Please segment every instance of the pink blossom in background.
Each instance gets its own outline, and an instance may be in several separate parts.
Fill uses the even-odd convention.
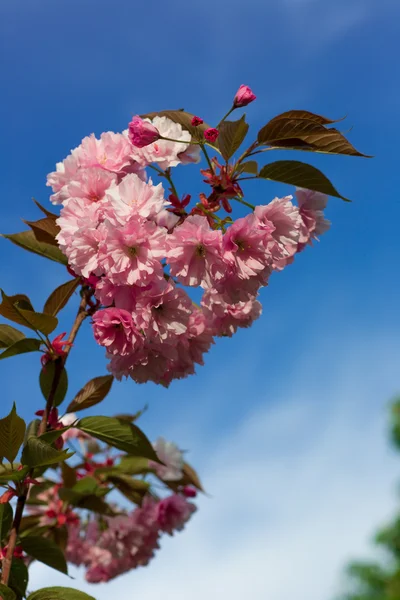
[[[153,445],[158,457],[164,464],[162,465],[158,463],[151,461],[151,467],[155,470],[158,477],[165,481],[177,481],[181,479],[183,475],[182,469],[184,464],[183,455],[179,448],[173,442],[167,441],[160,436]]]
[[[230,304],[225,301],[223,297],[212,289],[204,294],[201,302],[204,312],[207,325],[215,336],[231,336],[236,332],[239,327],[248,327],[262,314],[262,307],[259,301],[254,298]]]
[[[165,532],[171,535],[176,531],[182,530],[185,524],[190,518],[193,513],[196,509],[195,505],[187,501],[186,498],[178,494],[174,494],[162,500],[157,505],[157,521],[161,529]]]
[[[326,232],[330,227],[330,222],[325,219],[323,212],[327,204],[328,199],[327,195],[309,190],[299,189],[295,192],[300,211],[300,215],[302,220],[302,226],[300,229],[299,252],[308,244],[312,245],[312,239],[318,240],[318,236]]]

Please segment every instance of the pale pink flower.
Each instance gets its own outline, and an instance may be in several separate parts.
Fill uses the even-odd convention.
[[[233,304],[228,304],[221,295],[212,290],[204,294],[201,302],[206,318],[209,327],[216,336],[231,336],[236,332],[239,327],[248,327],[252,325],[253,321],[261,316],[262,310],[262,305],[254,298]]]
[[[134,116],[129,124],[128,131],[128,136],[133,146],[140,148],[142,148],[156,141],[160,138],[160,133],[157,128],[152,125],[148,120],[143,120],[138,116]]]
[[[91,228],[96,227],[98,223],[98,208],[96,204],[77,198],[68,200],[63,208],[61,209],[60,216],[57,220],[57,225],[61,228],[56,238],[62,250],[65,251],[66,247],[70,246],[73,239],[76,233],[79,229],[88,227]]]
[[[123,226],[117,227],[109,222],[105,223],[106,233],[99,249],[100,258],[98,262],[110,281],[116,285],[133,285],[146,286],[154,279],[162,278],[163,272],[160,260],[164,254],[165,231],[149,221],[144,221],[133,217]]]
[[[68,258],[68,262],[76,273],[86,278],[93,274],[102,275],[102,270],[99,264],[99,245],[104,240],[106,233],[104,223],[97,226],[88,223],[86,227],[82,226],[75,232],[69,244],[64,247],[60,245],[63,251]]]
[[[97,202],[105,197],[105,193],[112,184],[116,182],[117,178],[116,174],[97,167],[91,167],[85,169],[83,168],[78,171],[72,181],[66,185],[66,189],[69,197],[74,198],[80,198],[88,200],[92,202]]]
[[[255,215],[252,213],[244,217],[236,220],[229,228],[223,237],[223,243],[224,257],[226,262],[236,269],[239,278],[246,279],[256,276],[272,265],[273,258],[271,252],[271,231],[261,226],[260,222]]]
[[[136,286],[123,285],[119,286],[114,285],[107,277],[102,277],[96,286],[95,296],[103,306],[108,307],[113,304],[118,308],[124,309],[132,313],[135,308],[137,296],[141,288],[136,288]]]
[[[196,144],[190,144],[185,151],[178,154],[178,158],[181,164],[198,164],[201,160],[201,152],[200,145]]]
[[[122,225],[132,216],[140,216],[144,218],[154,217],[168,204],[164,198],[164,191],[161,183],[155,186],[151,179],[147,182],[142,181],[136,174],[129,174],[124,177],[119,185],[110,189],[107,195],[107,199],[111,206],[116,217]]]
[[[154,218],[154,221],[158,226],[163,227],[168,231],[172,231],[180,220],[180,217],[174,214],[166,209],[162,209]]]
[[[166,137],[175,140],[179,140],[177,142],[160,139],[153,143],[143,148],[133,147],[132,154],[132,158],[143,166],[153,163],[157,163],[164,170],[170,167],[177,166],[181,162],[179,155],[185,152],[190,144],[191,139],[191,135],[189,131],[183,129],[179,123],[174,123],[170,118],[156,116],[152,120],[145,119],[146,122],[150,123],[158,130],[162,137]]]
[[[63,433],[61,437],[65,442],[69,439],[92,439],[91,436],[74,427],[69,427],[71,428]],[[64,427],[68,427],[72,425],[78,421],[78,416],[74,413],[68,413],[59,419],[59,424]]]
[[[84,138],[76,153],[81,167],[100,167],[108,171],[118,173],[124,170],[131,162],[131,145],[125,136],[118,133],[107,132],[102,133],[99,140],[92,134]]]
[[[164,342],[170,337],[174,337],[184,334],[188,327],[189,318],[193,308],[192,301],[184,290],[176,287],[171,283],[161,285],[157,283],[138,297],[136,307],[137,323],[140,328],[144,329],[146,335]]]
[[[178,531],[183,529],[185,524],[196,510],[196,506],[186,500],[186,498],[178,494],[174,494],[160,501],[157,506],[157,520],[161,529],[170,535],[176,530]]]
[[[128,311],[118,308],[106,308],[97,312],[92,316],[94,337],[97,343],[105,347],[110,354],[117,354],[121,356],[140,351],[143,346],[143,337],[133,323],[132,316]]]
[[[69,195],[66,187],[74,178],[78,172],[79,168],[78,160],[75,153],[70,155],[63,161],[56,164],[56,171],[51,173],[47,177],[47,181],[46,185],[51,187],[55,193],[50,196],[50,201],[54,204],[61,204]]]
[[[326,232],[330,227],[330,222],[325,219],[323,211],[326,207],[328,199],[327,195],[314,191],[302,189],[297,189],[296,196],[300,211],[300,215],[303,223],[300,232],[300,237],[298,251],[302,250],[308,242],[311,246],[313,238],[318,240],[318,236]]]
[[[236,108],[243,107],[254,101],[256,98],[250,87],[242,84],[239,88],[234,98],[233,104]]]
[[[211,229],[206,218],[199,215],[188,216],[183,223],[175,228],[172,234],[166,237],[167,250],[166,252],[167,262],[170,266],[171,275],[175,277],[184,285],[205,287],[215,280],[221,280],[226,270],[226,266],[222,257],[222,231]]]
[[[177,481],[181,479],[183,475],[182,469],[184,464],[183,455],[177,445],[170,441],[166,441],[163,437],[159,437],[153,445],[158,457],[164,464],[157,463],[150,460],[151,466],[155,471],[158,477],[165,481]]]
[[[287,259],[293,256],[297,251],[300,234],[300,229],[302,222],[298,208],[292,202],[292,196],[288,196],[283,198],[276,198],[266,205],[262,205],[256,206],[254,213],[264,227],[269,227],[272,225],[271,235],[277,245],[277,249],[272,249],[274,256],[274,268],[281,270],[287,262]]]

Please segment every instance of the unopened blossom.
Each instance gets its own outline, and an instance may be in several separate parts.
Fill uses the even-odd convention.
[[[204,131],[204,136],[206,140],[212,143],[214,143],[217,139],[219,135],[219,133],[218,129],[214,128],[209,128]]]
[[[187,150],[191,141],[191,135],[189,131],[183,129],[181,125],[164,116],[163,117],[156,116],[152,120],[148,119],[143,120],[155,127],[159,132],[162,138],[169,138],[168,140],[160,139],[142,148],[132,147],[132,157],[135,161],[144,166],[153,163],[158,164],[160,168],[165,169],[177,166],[181,161],[179,156]],[[195,154],[200,155],[200,149],[193,149],[192,156]]]
[[[241,85],[236,93],[234,99],[233,104],[235,108],[243,107],[247,105],[256,99],[256,97],[249,86]]]
[[[141,349],[143,345],[143,337],[134,324],[131,313],[123,309],[110,307],[96,312],[92,317],[93,325],[93,331],[95,339],[98,343],[106,348],[109,353],[123,356]]]
[[[159,478],[165,481],[176,481],[181,479],[183,475],[182,469],[184,464],[183,455],[180,449],[172,442],[168,441],[161,437],[159,437],[153,445],[153,447],[158,457],[164,464],[162,464],[151,461],[151,466],[156,472]]]
[[[166,241],[167,251],[166,249],[167,262],[170,266],[171,274],[176,277],[182,284],[192,286],[203,286],[210,285],[212,281],[222,279],[226,268],[222,255],[222,231],[211,229],[206,219],[199,215],[188,216],[182,224],[176,227],[171,235],[167,236]]]
[[[160,138],[160,133],[157,128],[152,125],[148,120],[144,120],[138,116],[134,116],[129,124],[128,131],[128,136],[131,142],[135,147],[142,148],[154,142]]]
[[[197,116],[193,116],[191,123],[193,126],[197,126],[203,123],[204,122],[201,118]]]

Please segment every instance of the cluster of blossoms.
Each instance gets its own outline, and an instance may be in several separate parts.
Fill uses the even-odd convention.
[[[222,166],[214,159],[202,173],[212,190],[208,196],[200,193],[200,201],[190,210],[190,195],[180,200],[175,193],[166,194],[161,183],[156,185],[144,170],[148,166],[170,179],[171,167],[200,160],[201,143],[192,143],[191,134],[166,116],[157,116],[152,119],[133,118],[127,130],[120,134],[110,132],[88,137],[48,177],[48,184],[53,188],[52,203],[62,205],[57,240],[74,273],[90,281],[100,307],[92,317],[95,341],[106,348],[110,371],[118,380],[127,375],[139,383],[150,381],[167,385],[175,378],[181,378],[193,373],[195,363],[201,364],[215,336],[231,336],[240,327],[248,327],[262,312],[257,296],[259,289],[267,285],[271,273],[292,262],[293,256],[329,227],[322,213],[327,200],[325,195],[304,190],[297,190],[297,207],[290,197],[276,198],[266,205],[257,206],[252,213],[233,221],[230,217],[222,220],[215,214],[221,209],[231,213],[231,200],[241,198],[242,192],[234,164]],[[235,97],[234,107],[244,106],[256,98],[249,89],[242,85]],[[199,307],[194,304],[185,288],[202,288],[203,294]],[[219,130],[207,129],[204,134],[206,140],[215,141]],[[191,123],[197,127],[203,120],[195,116]]]
[[[159,499],[153,494],[147,493],[144,497],[142,503],[130,512],[120,511],[115,504],[116,516],[99,516],[83,519],[80,511],[60,498],[59,492],[63,485],[60,481],[35,495],[35,504],[30,507],[30,514],[38,518],[37,525],[55,530],[62,528],[66,529],[68,536],[66,555],[68,562],[86,568],[86,580],[91,583],[107,582],[121,574],[138,567],[147,565],[159,547],[159,540],[162,534],[172,535],[181,530],[196,510],[196,506],[187,499],[197,496],[195,488],[189,485],[178,485],[175,492]],[[182,453],[176,445],[160,437],[153,445],[162,464],[149,461],[149,467],[162,482],[177,482],[182,479],[184,462]],[[112,467],[116,461],[106,452],[107,458],[101,462],[93,460],[93,455],[84,449],[88,447],[85,442],[82,446],[86,460],[75,468],[78,480],[88,476],[97,479],[97,469],[104,467]],[[80,432],[72,428],[67,438],[79,438]],[[64,423],[71,422],[75,415],[68,415],[62,419]],[[98,487],[107,489],[106,484],[99,478]],[[42,484],[36,480],[35,485]]]

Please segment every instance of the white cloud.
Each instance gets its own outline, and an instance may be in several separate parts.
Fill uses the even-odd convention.
[[[267,390],[260,390],[259,396],[264,398],[235,430],[221,432],[219,441],[209,444],[208,433],[196,437],[194,453],[204,458],[200,471],[211,496],[200,499],[200,510],[183,534],[164,540],[162,549],[150,567],[129,574],[106,585],[94,586],[73,582],[40,566],[32,568],[30,589],[50,584],[77,585],[101,600],[112,597],[133,597],[155,600],[166,598],[177,600],[197,600],[226,598],[237,600],[249,597],[253,600],[303,598],[310,600],[330,600],[338,590],[344,565],[351,558],[365,554],[370,536],[391,514],[395,506],[394,486],[398,469],[398,458],[390,452],[387,442],[387,389],[395,389],[397,373],[393,344],[396,338],[385,338],[382,333],[369,339],[330,345],[330,352],[323,355],[329,370],[321,376],[319,366],[326,342],[308,346],[313,349],[302,357],[298,373],[292,373],[288,384],[283,386],[270,406]]]

